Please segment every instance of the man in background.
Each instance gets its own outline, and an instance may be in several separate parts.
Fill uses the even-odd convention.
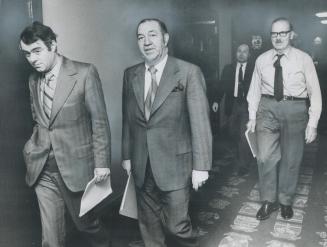
[[[145,19],[140,22],[137,28],[137,36],[139,49],[145,61],[127,69],[124,75],[123,98],[123,128],[122,151],[123,161],[122,165],[129,175],[130,171],[135,178],[139,226],[146,247],[162,247],[167,246],[166,238],[169,237],[173,242],[171,246],[199,246],[197,238],[192,231],[192,227],[188,211],[191,182],[195,191],[206,182],[212,161],[212,139],[209,116],[208,102],[206,96],[206,85],[201,70],[196,66],[168,55],[168,46],[169,35],[165,24],[157,19]]]
[[[110,163],[110,131],[102,87],[97,70],[93,65],[79,62],[73,61],[57,53],[56,35],[51,28],[35,21],[31,26],[26,27],[20,35],[20,48],[27,60],[34,70],[29,79],[32,115],[35,122],[32,135],[26,144],[23,151],[27,169],[26,180],[28,185],[34,188],[38,199],[42,225],[42,247],[60,247],[65,246],[65,211],[67,211],[78,229],[83,232],[90,247],[109,247],[109,242],[106,232],[98,218],[90,214],[79,218],[79,213],[81,198],[87,183],[94,177],[99,184],[108,177],[110,173],[109,167]]]
[[[257,58],[247,99],[249,103],[249,118],[248,127],[252,132],[256,131],[258,149],[257,164],[258,162],[260,196],[263,203],[256,216],[258,220],[267,219],[273,211],[278,210],[280,203],[281,215],[285,220],[293,217],[292,203],[296,190],[300,166],[303,154],[304,144],[313,142],[317,135],[317,126],[321,111],[321,94],[318,80],[314,64],[310,56],[298,49],[291,46],[291,41],[293,37],[293,29],[289,20],[285,18],[278,18],[272,22],[271,31],[271,40],[273,48],[264,53]],[[308,108],[308,99],[311,103]]]
[[[262,36],[258,34],[255,34],[251,36],[251,45],[250,50],[251,58],[250,58],[252,61],[254,63],[258,56],[262,54],[265,50],[263,46],[263,40]]]
[[[238,175],[242,176],[249,172],[250,165],[253,159],[250,149],[245,136],[246,126],[248,120],[248,105],[246,100],[246,96],[248,91],[252,76],[254,66],[252,62],[248,62],[250,56],[248,44],[242,44],[238,46],[236,53],[236,62],[226,65],[223,70],[220,82],[220,91],[218,96],[217,94],[217,100],[213,106],[214,108],[216,103],[218,109],[218,103],[225,94],[224,110],[223,111],[227,118],[228,132],[233,142],[234,154],[234,162],[236,166]]]

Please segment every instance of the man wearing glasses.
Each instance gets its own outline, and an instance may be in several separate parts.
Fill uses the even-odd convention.
[[[249,121],[247,126],[252,132],[256,131],[258,150],[257,161],[258,165],[260,196],[263,203],[256,216],[258,220],[268,219],[271,213],[281,208],[281,214],[284,219],[289,219],[293,217],[292,205],[297,183],[299,170],[303,154],[304,144],[313,142],[317,135],[317,125],[321,111],[321,93],[315,68],[311,56],[291,46],[291,41],[294,35],[290,21],[285,18],[278,18],[272,22],[271,31],[271,41],[274,48],[264,53],[257,59],[247,99],[249,104]]]

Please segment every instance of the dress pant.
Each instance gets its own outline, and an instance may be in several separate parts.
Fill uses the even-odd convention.
[[[102,225],[99,219],[89,214],[87,214],[81,218],[78,216],[80,207],[80,203],[83,192],[72,192],[66,187],[56,166],[55,159],[51,159],[46,165],[44,170],[41,174],[37,184],[36,184],[35,189],[40,210],[42,229],[42,247],[65,247],[65,237],[66,233],[65,224],[65,214],[66,208],[75,225],[79,231],[83,232],[89,245],[87,246],[98,247],[109,247],[108,234]]]
[[[245,99],[241,99],[235,98],[233,104],[232,111],[228,121],[228,131],[231,138],[234,146],[236,150],[235,155],[237,165],[239,169],[243,168],[245,169],[249,169],[250,165],[253,160],[253,157],[245,136],[245,132],[247,128],[246,126],[249,120],[248,105]]]
[[[258,155],[257,159],[259,176],[259,184],[261,200],[273,202],[277,200],[284,205],[292,205],[293,200],[297,184],[300,165],[302,160],[305,141],[305,130],[308,120],[308,109],[306,100],[283,100],[279,102],[272,98],[261,97],[257,113],[256,130],[258,149]]]
[[[141,189],[136,187],[138,210],[138,221],[142,237],[146,247],[167,247],[167,236],[172,242],[170,247],[199,247],[197,236],[193,233],[190,218],[188,212],[190,192],[190,186],[174,191],[161,191],[156,184],[148,161],[146,172],[145,180]]]

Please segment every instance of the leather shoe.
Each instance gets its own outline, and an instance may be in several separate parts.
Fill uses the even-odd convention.
[[[259,220],[263,220],[268,219],[271,213],[279,209],[279,207],[277,203],[275,202],[264,201],[264,202],[261,207],[258,211],[256,215],[256,218]]]
[[[288,205],[286,205],[280,204],[281,208],[281,215],[283,218],[287,220],[287,219],[291,219],[293,216],[293,211],[292,206]]]

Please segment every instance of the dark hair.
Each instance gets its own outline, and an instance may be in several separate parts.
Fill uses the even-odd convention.
[[[46,26],[39,22],[36,21],[32,23],[32,25],[26,27],[22,32],[20,36],[21,41],[26,44],[29,45],[39,40],[43,41],[49,50],[51,49],[52,42],[55,41],[57,36],[50,27]]]
[[[157,22],[160,27],[162,34],[168,34],[168,30],[165,23],[160,20],[156,18],[147,18],[142,20],[138,23],[137,28],[138,31],[139,26],[144,23],[146,22],[150,22],[152,21]]]
[[[250,46],[246,43],[239,43],[237,47],[237,49],[241,46],[247,46],[250,52]]]
[[[282,21],[287,22],[289,24],[290,30],[291,31],[293,31],[293,26],[290,21],[290,20],[284,17],[278,17],[280,18],[276,18],[276,19],[272,21],[272,25],[277,22]]]

